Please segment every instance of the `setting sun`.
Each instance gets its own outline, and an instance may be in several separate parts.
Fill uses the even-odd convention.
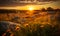
[[[34,6],[30,5],[31,6],[27,6],[27,10],[30,10],[31,11],[36,9]]]
[[[28,15],[32,15],[34,10],[36,10],[36,8],[34,6],[30,5],[31,6],[26,6],[27,8],[26,9],[30,11],[26,13],[30,14]]]
[[[31,11],[35,9],[33,7],[29,7],[29,8],[27,9]]]

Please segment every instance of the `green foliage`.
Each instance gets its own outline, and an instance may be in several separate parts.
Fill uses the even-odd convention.
[[[58,30],[59,29],[58,26],[59,25],[57,25],[53,27],[52,26],[47,24],[48,25],[44,25],[44,27],[39,27],[43,25],[37,24],[31,24],[33,25],[29,24],[28,26],[23,26],[24,28],[21,27],[19,31],[16,31],[14,32],[15,36],[54,36]]]

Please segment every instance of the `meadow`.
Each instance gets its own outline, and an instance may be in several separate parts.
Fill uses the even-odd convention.
[[[17,10],[11,9],[13,10],[0,9],[0,21],[7,21],[16,23],[22,25],[20,26],[15,26],[15,28],[13,30],[9,28],[10,29],[2,29],[7,31],[3,31],[5,32],[1,35],[4,36],[60,36],[60,9],[53,9],[49,7],[47,10],[43,8],[42,10],[35,10],[31,11],[27,10]],[[1,25],[0,28],[2,28]],[[13,25],[13,27],[14,27],[14,26]],[[21,26],[22,26],[22,27],[21,28]],[[1,31],[1,30],[0,29],[0,31]]]

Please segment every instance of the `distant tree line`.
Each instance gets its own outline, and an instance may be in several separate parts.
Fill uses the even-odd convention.
[[[48,9],[42,8],[41,11],[60,11],[60,9],[59,8],[55,9],[51,7],[46,8]]]
[[[22,12],[20,13],[24,12],[27,12],[29,10],[21,10],[9,9],[0,9],[0,13],[13,13]],[[40,10],[37,11],[46,11],[44,12],[49,11],[57,11],[55,12],[59,11],[60,13],[60,9],[59,8],[55,9],[51,7],[46,8],[48,9],[43,8]]]

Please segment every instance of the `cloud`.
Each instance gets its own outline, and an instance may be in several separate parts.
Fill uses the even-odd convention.
[[[17,2],[17,0],[0,0],[0,6],[10,6],[10,5],[15,6],[15,5],[24,5],[24,4],[20,4],[20,2],[19,1]],[[44,5],[44,4],[48,4],[48,3],[44,3],[44,2],[49,2],[52,1],[52,2],[55,2],[55,1],[60,1],[60,0],[37,0],[43,3],[42,3]],[[16,2],[13,1],[16,1]],[[17,2],[17,3],[16,2]],[[41,4],[40,4],[41,5]]]

